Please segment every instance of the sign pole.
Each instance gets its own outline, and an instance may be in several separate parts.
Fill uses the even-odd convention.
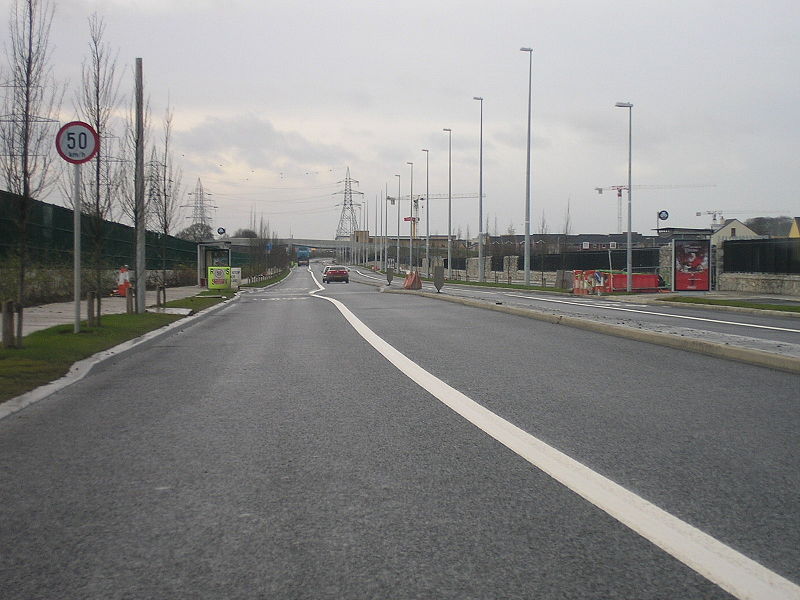
[[[80,192],[81,188],[81,168],[80,163],[75,163],[74,168],[73,214],[74,218],[74,279],[73,283],[74,299],[74,333],[80,333],[81,295],[81,196]]]
[[[81,176],[80,165],[91,160],[97,154],[100,144],[100,139],[97,133],[89,124],[78,121],[73,121],[61,127],[56,136],[56,149],[64,160],[75,165],[74,172],[73,211],[73,227],[74,279],[73,283],[74,299],[74,333],[80,333],[81,272]]]

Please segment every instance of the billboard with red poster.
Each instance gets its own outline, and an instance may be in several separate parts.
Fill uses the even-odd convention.
[[[711,240],[673,240],[673,291],[710,291],[710,272]]]

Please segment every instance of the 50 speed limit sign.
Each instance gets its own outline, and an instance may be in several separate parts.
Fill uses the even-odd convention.
[[[63,126],[58,132],[56,138],[56,149],[63,159],[74,164],[81,164],[89,161],[97,154],[100,144],[100,140],[98,135],[94,129],[88,123],[77,121],[73,121]]]

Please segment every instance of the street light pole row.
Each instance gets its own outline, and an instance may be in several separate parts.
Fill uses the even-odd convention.
[[[531,216],[531,143],[532,85],[532,56],[533,48],[521,46],[520,51],[528,53],[529,58],[526,173],[524,233],[524,284],[530,286],[531,251],[530,234]],[[627,272],[626,289],[630,292],[632,288],[632,176],[632,104],[628,102],[617,102],[614,106],[629,109],[628,148],[628,215],[626,265]],[[478,229],[478,243],[479,281],[483,282],[485,278],[484,252],[483,191],[483,97],[476,96],[472,99],[480,102],[479,186]],[[447,235],[447,279],[452,278],[452,129],[442,128],[448,135],[448,212]],[[430,276],[430,250],[429,207],[430,201],[429,186],[429,149],[422,149],[426,154],[426,237],[426,257],[428,276]],[[409,243],[410,265],[413,269],[413,234],[414,230],[413,191],[413,162],[407,162],[411,167],[411,204],[410,213],[411,217]],[[398,197],[397,264],[400,258],[400,176],[396,175],[398,179]]]
[[[632,150],[632,110],[633,104],[628,102],[617,102],[614,107],[627,108],[629,112],[628,145],[628,191],[627,214],[626,261],[626,292],[632,292],[632,209],[631,198],[632,188],[631,184]]]

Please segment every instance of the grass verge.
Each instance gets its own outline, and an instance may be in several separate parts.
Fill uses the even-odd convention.
[[[10,399],[61,377],[66,374],[73,363],[164,326],[181,318],[176,315],[146,313],[142,314],[118,314],[102,315],[103,327],[88,328],[84,321],[81,333],[73,334],[73,324],[57,326],[34,332],[24,337],[24,349],[0,349],[0,402]]]
[[[231,289],[224,289],[222,290],[209,290],[201,292],[197,295],[167,302],[166,306],[170,308],[184,308],[191,309],[193,314],[215,305],[231,298],[235,296],[236,292]]]
[[[571,291],[560,288],[538,286],[519,284],[500,282],[491,282],[487,281],[483,282],[458,280],[445,280],[444,285],[452,284],[455,285],[463,285],[481,287],[500,288],[524,291],[534,291],[549,292],[565,294],[571,294]],[[422,278],[423,281],[431,282],[434,280],[427,278]]]
[[[240,287],[247,288],[259,288],[268,286],[278,282],[284,279],[289,275],[290,271],[288,269],[283,271],[277,275],[271,278],[262,281],[244,284]]]
[[[800,306],[796,305],[768,304],[735,300],[715,299],[696,297],[691,297],[680,296],[676,297],[658,298],[659,301],[678,302],[690,304],[700,304],[726,306],[764,310],[772,310],[786,312],[800,313]]]

